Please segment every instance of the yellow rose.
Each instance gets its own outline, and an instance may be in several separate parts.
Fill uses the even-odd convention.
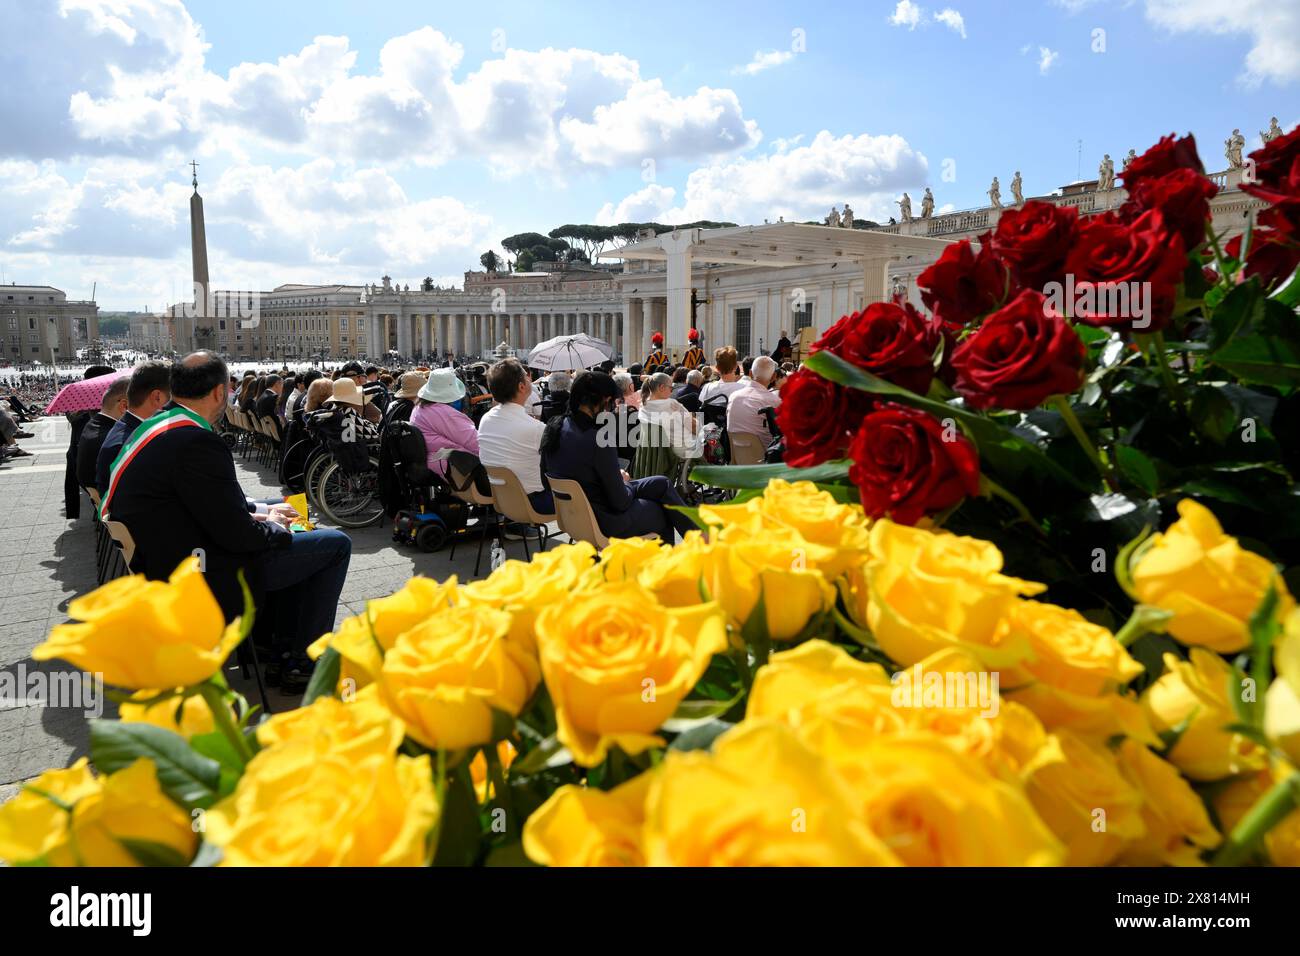
[[[1252,807],[1271,790],[1276,783],[1294,773],[1295,769],[1284,762],[1278,760],[1273,766],[1235,778],[1212,798],[1213,806],[1225,834],[1229,834]],[[1270,862],[1275,866],[1300,867],[1300,809],[1295,809],[1266,833],[1263,848]]]
[[[1121,775],[1117,759],[1105,746],[1091,742],[1065,729],[1048,737],[1048,743],[1025,770],[1026,791],[1035,809],[1051,831],[1066,845],[1066,864],[1074,866],[1101,866],[1113,862],[1130,842],[1140,838],[1147,832],[1142,816],[1142,794]]]
[[[624,583],[572,594],[568,600],[549,605],[538,616],[536,627],[542,670],[555,709],[559,738],[580,765],[590,767],[602,762],[609,747],[617,746],[630,755],[663,742],[654,734],[704,673],[713,654],[726,648],[724,619],[716,604],[699,604],[685,609],[661,606],[648,591],[634,583]]]
[[[55,626],[45,641],[31,651],[34,660],[62,659],[92,674],[100,674],[106,683],[129,689],[190,686],[204,681],[215,673],[239,641],[239,621],[225,627],[223,614],[200,572],[198,559],[190,557],[179,565],[167,583],[147,581],[142,575],[120,578],[69,604],[69,616],[80,623]]]
[[[889,709],[891,680],[879,664],[858,661],[839,646],[817,638],[771,655],[767,663],[757,671],[747,700],[746,717],[751,720],[766,718],[775,719],[796,728],[821,711],[857,709],[872,713],[874,722],[874,711]],[[891,717],[889,726],[898,729],[902,722]]]
[[[995,776],[978,760],[956,750],[948,740],[934,734],[916,732],[861,741],[827,737],[820,742],[820,751],[850,783],[868,829],[908,866],[1057,866],[1062,860],[1061,846],[1037,815],[1020,787]]]
[[[307,739],[315,740],[323,751],[359,758],[372,753],[386,754],[395,752],[402,742],[405,731],[402,723],[380,701],[377,686],[371,685],[359,693],[354,701],[346,704],[332,697],[319,697],[311,705],[271,716],[256,727],[257,738],[262,747],[272,747],[291,741]]]
[[[97,793],[101,785],[91,772],[88,759],[82,757],[69,768],[47,770],[35,780],[24,784],[15,797],[0,805],[0,859],[12,864],[28,864],[57,859],[70,859],[69,841],[71,814],[67,808],[73,806],[84,797]]]
[[[483,750],[478,750],[470,764],[471,779],[480,803],[487,801],[493,797],[494,789],[490,780],[488,764]],[[503,771],[509,767],[517,755],[515,747],[507,740],[500,740],[496,746],[497,758],[501,765]]]
[[[598,582],[613,583],[631,580],[635,580],[642,567],[659,556],[670,551],[659,539],[631,538],[629,539],[613,539],[600,553],[600,563],[592,568],[590,573],[593,581]]]
[[[1232,670],[1217,654],[1195,647],[1190,650],[1190,661],[1183,661],[1169,652],[1164,655],[1165,673],[1146,690],[1142,697],[1142,703],[1150,724],[1158,734],[1186,724],[1186,728],[1166,758],[1192,780],[1208,781],[1262,768],[1268,760],[1265,751],[1249,738],[1224,729],[1238,720],[1228,695],[1230,691],[1239,692]]]
[[[670,751],[649,786],[643,842],[648,864],[663,866],[848,866],[897,864],[896,858],[867,829],[855,810],[856,798],[827,762],[799,741],[792,730],[773,721],[744,723],[715,741],[713,753]]]
[[[1026,636],[1032,655],[1014,668],[1002,671],[1003,692],[1033,711],[1048,728],[1064,727],[1099,741],[1117,735],[1125,735],[1155,747],[1160,743],[1150,728],[1136,699],[1123,693],[1124,686],[1144,671],[1107,629],[1090,622],[1074,610],[1030,600],[1015,602],[1011,616],[1012,634]]]
[[[535,623],[538,613],[547,606],[562,601],[591,571],[597,552],[586,541],[557,547],[533,556],[531,561],[510,560],[505,562],[486,579],[469,583],[461,589],[461,602],[491,607],[509,612],[512,618],[510,629],[510,638],[531,653],[536,655]]]
[[[127,767],[103,778],[102,787],[78,800],[72,814],[73,838],[67,854],[80,865],[93,867],[155,865],[187,865],[193,857],[199,843],[189,814],[166,796],[159,786],[155,764],[146,758],[139,758]],[[59,860],[57,865],[69,865],[72,860]],[[128,842],[134,848],[134,853],[127,849]]]
[[[772,479],[762,494],[739,504],[704,505],[700,507],[700,516],[706,523],[726,528],[737,526],[752,534],[787,531],[795,533],[808,543],[807,563],[832,580],[860,561],[869,544],[870,520],[859,505],[840,503],[828,492],[807,481],[791,483],[781,479]]]
[[[441,584],[424,577],[414,577],[401,589],[388,597],[368,600],[366,613],[345,619],[337,631],[322,637],[314,646],[320,653],[327,646],[336,650],[341,656],[339,687],[349,692],[357,691],[376,681],[382,668],[384,654],[393,646],[400,635],[451,607],[457,596],[457,578],[453,575]]]
[[[295,739],[259,752],[249,763],[234,792],[206,814],[208,841],[223,849],[222,866],[424,866],[433,855],[429,837],[438,817],[429,756],[409,757],[373,752],[359,758],[325,749],[320,739]]]
[[[1300,609],[1295,609],[1286,617],[1284,633],[1277,638],[1274,645],[1274,662],[1277,676],[1270,685],[1265,700],[1264,730],[1292,760],[1300,765]]]
[[[379,683],[383,702],[405,725],[410,736],[430,749],[459,749],[489,742],[492,738],[494,709],[516,717],[520,713],[537,684],[537,665],[529,653],[508,638],[511,615],[487,606],[456,606],[404,632],[384,657]]]
[[[1174,614],[1165,626],[1168,632],[1184,644],[1205,647],[1220,653],[1229,653],[1245,649],[1250,644],[1248,621],[1264,596],[1271,580],[1278,589],[1280,615],[1286,614],[1295,605],[1280,576],[1266,558],[1241,548],[1235,538],[1225,535],[1213,512],[1189,498],[1178,502],[1179,519],[1162,534],[1157,534],[1137,553],[1131,575],[1136,598]]]
[[[523,847],[530,860],[541,865],[571,867],[636,867],[645,865],[642,841],[646,797],[655,773],[651,771],[640,774],[607,792],[586,786],[566,785],[558,789],[524,824]]]
[[[146,723],[174,732],[187,739],[192,736],[210,733],[216,729],[211,710],[201,696],[195,694],[185,698],[172,697],[150,704],[141,703],[159,696],[162,691],[150,689],[135,692],[128,701],[119,704],[119,720],[124,723]],[[232,720],[236,716],[232,710]]]
[[[691,607],[703,601],[701,586],[708,587],[707,577],[708,567],[713,558],[713,548],[699,531],[687,531],[682,541],[672,548],[662,547],[657,554],[640,567],[637,577],[638,583],[652,593],[661,604],[671,607]]]
[[[904,666],[914,664],[935,651],[954,648],[966,651],[991,670],[1021,662],[1029,653],[1027,640],[1009,634],[1009,617],[1019,596],[1040,593],[1045,586],[1001,574],[1002,556],[994,544],[972,538],[912,528],[884,520],[874,523],[866,573],[868,597],[867,616],[869,627],[887,656]]]
[[[796,535],[783,536],[776,533],[753,535],[734,527],[722,531],[707,565],[706,581],[710,596],[720,604],[735,627],[744,626],[762,598],[768,635],[772,641],[787,641],[796,637],[814,616],[829,610],[835,603],[835,592],[820,572],[810,567],[807,560],[808,544]]]
[[[1221,837],[1211,822],[1205,805],[1174,767],[1134,740],[1124,740],[1118,749],[1117,757],[1122,774],[1141,794],[1141,814],[1146,830],[1144,835],[1124,848],[1118,862],[1125,865],[1146,866],[1178,865],[1189,866],[1200,865],[1200,852],[1219,845]]]

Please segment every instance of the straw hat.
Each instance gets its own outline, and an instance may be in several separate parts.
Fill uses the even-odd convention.
[[[427,382],[427,376],[418,372],[407,372],[401,376],[398,390],[394,393],[394,397],[399,398],[414,399],[423,385]]]
[[[419,390],[418,397],[427,401],[442,403],[452,403],[464,397],[466,390],[464,383],[456,376],[454,369],[446,368],[439,368],[431,371],[428,381]]]
[[[336,380],[333,384],[333,395],[325,401],[345,403],[360,407],[369,400],[369,396],[365,396],[353,380],[347,377]]]

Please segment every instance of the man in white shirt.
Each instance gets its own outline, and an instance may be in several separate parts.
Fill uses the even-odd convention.
[[[541,514],[554,514],[554,504],[550,491],[544,487],[541,474],[540,443],[545,427],[541,421],[529,415],[527,409],[534,388],[527,371],[517,359],[507,358],[494,364],[487,373],[487,385],[496,404],[484,415],[478,427],[480,460],[486,466],[507,468],[516,474],[534,509]]]
[[[760,356],[754,360],[751,371],[751,377],[743,386],[730,396],[727,412],[727,429],[730,434],[749,434],[757,436],[765,447],[773,438],[762,410],[769,408],[779,408],[781,401],[780,392],[769,387],[777,371],[777,363],[769,356]]]
[[[706,384],[701,391],[699,400],[703,403],[720,394],[731,395],[744,386],[745,382],[741,376],[739,358],[734,347],[726,346],[715,351],[715,367],[719,374],[719,379]]]

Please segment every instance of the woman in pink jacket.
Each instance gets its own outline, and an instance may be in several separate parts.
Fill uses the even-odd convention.
[[[431,370],[428,381],[417,393],[416,405],[409,422],[422,432],[426,443],[429,468],[440,476],[446,477],[448,464],[441,451],[460,450],[477,456],[479,452],[478,434],[472,421],[455,406],[463,400],[466,393],[465,385],[449,367]]]

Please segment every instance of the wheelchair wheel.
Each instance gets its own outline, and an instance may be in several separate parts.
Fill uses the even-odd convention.
[[[317,510],[323,510],[319,494],[320,480],[325,470],[334,461],[328,452],[323,449],[318,449],[310,458],[304,470],[303,485],[310,504]]]
[[[331,462],[320,477],[319,485],[320,509],[333,524],[344,528],[361,528],[376,522],[385,513],[378,492],[379,473],[377,460],[371,459],[371,468],[363,472],[347,472],[336,462]]]
[[[416,534],[415,542],[421,551],[428,553],[435,552],[442,548],[446,542],[448,537],[447,529],[439,522],[426,522]]]

